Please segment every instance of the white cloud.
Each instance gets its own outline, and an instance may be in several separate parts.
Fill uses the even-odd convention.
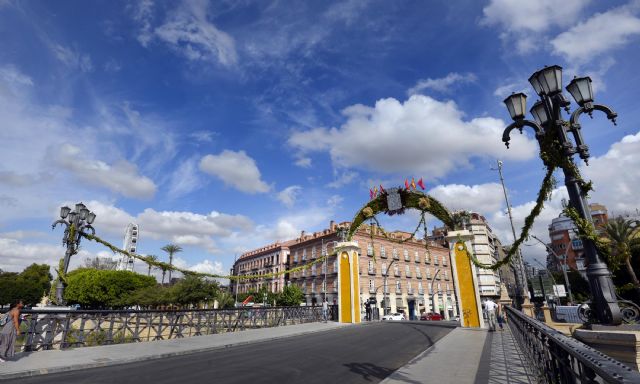
[[[504,198],[501,185],[497,183],[489,183],[485,184],[469,186],[457,184],[439,185],[429,191],[428,193],[440,201],[451,210],[470,210],[485,215],[501,209],[504,205]]]
[[[332,195],[327,201],[327,206],[331,208],[336,208],[340,207],[344,199],[342,196],[338,195]]]
[[[105,187],[113,191],[128,197],[143,198],[150,198],[156,193],[156,186],[152,180],[144,176],[139,175],[135,165],[123,160],[112,165],[110,165],[102,161],[89,159],[83,156],[81,149],[70,144],[64,144],[55,155],[52,155],[58,165],[70,171],[80,179],[94,185]]]
[[[233,66],[237,61],[237,54],[234,39],[228,34],[220,30],[208,20],[208,3],[200,0],[186,0],[175,9],[168,13],[167,20],[161,25],[152,29],[151,5],[144,2],[145,6],[137,7],[134,17],[141,25],[141,30],[137,38],[143,46],[147,46],[155,38],[165,43],[172,49],[191,61],[198,61],[219,63],[225,66]]]
[[[408,90],[408,95],[418,94],[425,90],[432,90],[440,92],[450,92],[453,85],[471,83],[475,82],[477,78],[473,73],[466,73],[462,74],[458,73],[450,73],[443,78],[431,79],[433,78],[422,79],[417,82],[415,86]]]
[[[154,4],[152,0],[142,0],[134,3],[131,7],[132,15],[133,19],[139,23],[140,29],[137,38],[141,45],[145,47],[150,43],[153,38],[152,26],[151,24],[153,17],[153,8]]]
[[[491,0],[489,4],[483,10],[483,18],[480,24],[491,25],[499,25],[508,32],[518,32],[522,31],[533,32],[543,32],[552,26],[564,26],[569,25],[576,20],[589,2],[584,0],[565,0],[560,2],[553,0],[524,1],[514,0]]]
[[[20,272],[26,267],[34,263],[41,264],[48,264],[52,267],[50,271],[52,275],[56,275],[54,268],[58,266],[59,260],[64,256],[65,248],[58,244],[54,245],[41,243],[30,244],[26,244],[17,239],[6,237],[0,234],[0,269],[13,272]],[[82,249],[72,258],[69,269],[73,269],[82,264],[86,258],[95,256],[94,254]]]
[[[638,190],[640,183],[640,131],[634,135],[628,135],[612,145],[605,155],[598,157],[592,157],[589,161],[590,166],[580,167],[585,179],[593,180],[594,189],[591,201],[596,201],[605,204],[609,210],[615,213],[633,212],[640,207],[640,197]]]
[[[0,76],[6,83],[20,85],[33,86],[33,82],[31,78],[21,72],[14,66],[8,65],[0,67]]]
[[[197,172],[197,158],[192,158],[183,162],[174,170],[169,179],[169,189],[168,193],[169,197],[174,198],[186,195],[201,187],[202,182]]]
[[[243,151],[236,152],[228,150],[224,150],[223,152],[217,155],[207,155],[202,158],[200,162],[200,170],[208,174],[218,177],[226,184],[246,193],[262,193],[267,192],[272,188],[261,180],[261,175],[254,159],[250,157]]]
[[[277,195],[277,199],[289,208],[293,207],[302,189],[302,187],[297,185],[293,185],[288,187],[281,191]]]
[[[501,38],[505,41],[515,41],[516,50],[522,54],[530,52],[540,48],[542,43],[547,41],[543,34],[553,27],[566,27],[574,23],[579,18],[589,1],[581,0],[567,0],[559,2],[555,0],[521,1],[516,0],[492,0],[483,10],[483,17],[480,21],[481,25],[496,25],[502,28]]]
[[[564,56],[567,61],[587,62],[598,56],[622,47],[632,42],[640,33],[640,19],[634,14],[634,10],[627,6],[613,9],[603,13],[597,13],[585,21],[577,24],[568,30],[560,34],[551,41],[555,54]]]
[[[359,176],[358,173],[352,171],[346,170],[341,171],[337,170],[334,170],[334,180],[326,185],[331,188],[339,188],[346,185],[350,184],[355,178]]]
[[[526,136],[513,135],[514,149],[507,151],[500,138],[506,125],[501,119],[486,117],[463,120],[463,113],[453,101],[442,102],[426,96],[414,95],[403,103],[393,98],[378,100],[374,107],[355,105],[343,110],[346,120],[340,128],[320,128],[294,132],[287,142],[302,153],[317,151],[329,151],[335,167],[342,168],[358,167],[387,173],[400,172],[411,174],[426,174],[433,178],[442,176],[459,167],[470,167],[470,158],[480,156],[518,160],[530,159],[536,155],[536,142]]]
[[[197,131],[189,133],[189,137],[200,143],[208,143],[213,142],[213,138],[219,135],[217,134],[219,133],[212,131],[208,131],[200,130],[202,131]]]
[[[57,44],[51,45],[51,47],[56,58],[62,62],[71,69],[75,70],[79,70],[83,72],[93,72],[93,64],[91,58],[88,54],[82,54],[76,50]]]

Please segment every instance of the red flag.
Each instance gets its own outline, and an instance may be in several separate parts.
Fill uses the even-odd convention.
[[[381,184],[380,185],[380,192],[382,193],[386,193],[386,192]]]
[[[405,186],[408,191],[410,188],[408,181],[408,179],[405,179]]]
[[[416,185],[415,180],[412,176],[412,179],[411,184],[410,184],[413,190],[417,189],[416,188]]]
[[[417,184],[421,187],[422,190],[425,190],[425,186],[424,185],[423,180],[421,177]]]
[[[373,199],[374,198],[374,194],[372,189],[370,189],[370,199]]]

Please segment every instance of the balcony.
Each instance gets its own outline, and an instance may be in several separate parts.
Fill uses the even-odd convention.
[[[405,277],[408,278],[412,278],[412,276],[411,272],[409,272],[405,274]]]
[[[395,254],[393,255],[393,259],[398,260],[399,260],[399,255]]]
[[[400,288],[396,288],[395,293],[398,294],[402,294],[402,289]]]
[[[422,279],[422,275],[423,274],[419,273],[417,275],[416,273],[416,278],[421,279]]]
[[[394,276],[398,277],[402,276],[401,275],[399,271],[395,271],[394,274]]]
[[[420,264],[420,262],[421,262],[419,257],[416,257],[415,259],[415,263]]]
[[[419,295],[423,295],[424,294],[424,290],[423,289],[419,289],[418,292]]]
[[[368,270],[368,274],[371,275],[376,275],[376,268],[369,268]]]
[[[369,293],[374,293],[376,292],[376,288],[374,287],[369,287]]]
[[[413,289],[409,288],[408,291],[408,295],[413,295],[414,294]]]
[[[382,252],[381,250],[380,257],[386,259],[387,259],[387,255],[386,252]]]

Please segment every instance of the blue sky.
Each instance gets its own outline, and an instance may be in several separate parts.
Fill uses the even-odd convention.
[[[170,242],[183,246],[178,264],[198,271],[225,272],[232,266],[234,255],[268,243],[326,227],[329,220],[348,221],[367,199],[371,185],[394,186],[411,177],[424,178],[430,192],[454,209],[470,209],[483,213],[505,244],[512,241],[497,172],[490,169],[501,158],[518,228],[532,206],[543,172],[532,135],[516,136],[507,151],[500,137],[510,118],[501,100],[513,91],[526,91],[531,106],[535,100],[526,78],[544,65],[558,64],[564,67],[565,85],[575,74],[592,76],[597,101],[611,106],[621,115],[615,128],[601,115],[583,121],[583,133],[593,157],[583,173],[596,184],[592,198],[618,213],[640,209],[636,190],[640,182],[640,133],[636,124],[640,50],[640,1],[540,1],[524,4],[517,0],[400,2],[376,1],[317,2],[267,1],[0,1],[0,126],[0,269],[16,271],[33,262],[55,263],[62,255],[61,230],[49,230],[61,205],[82,201],[98,214],[95,224],[99,236],[120,245],[128,222],[140,224],[140,253],[165,256],[159,248]],[[563,178],[558,174],[559,186],[534,229],[537,235],[546,238],[546,225],[559,214]],[[400,229],[413,229],[415,214],[386,220],[386,225]],[[85,243],[73,265],[92,255],[109,255],[102,247]],[[542,247],[525,247],[526,257],[544,259]]]

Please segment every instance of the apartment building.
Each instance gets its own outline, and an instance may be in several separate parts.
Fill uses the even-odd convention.
[[[285,284],[285,275],[280,275],[272,277],[266,275],[285,270],[288,264],[289,252],[289,242],[280,243],[279,242],[242,254],[236,261],[230,273],[235,276],[246,275],[265,275],[265,277],[261,277],[250,279],[243,279],[230,282],[230,289],[233,294],[238,293],[244,293],[259,290],[262,286],[266,286],[271,292],[281,292]]]

